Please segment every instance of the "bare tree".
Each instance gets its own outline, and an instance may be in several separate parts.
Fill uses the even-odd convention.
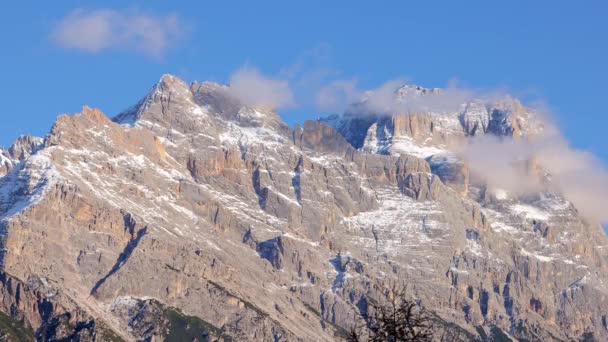
[[[352,342],[394,342],[417,341],[425,342],[433,340],[432,321],[431,317],[426,310],[413,301],[406,298],[406,294],[405,287],[399,287],[393,284],[387,293],[386,302],[382,304],[368,303],[368,310],[362,314],[363,322],[355,326],[350,332],[347,341]]]

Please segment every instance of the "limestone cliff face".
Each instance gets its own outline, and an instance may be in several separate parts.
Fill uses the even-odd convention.
[[[334,341],[353,325],[353,316],[363,313],[369,301],[382,300],[385,288],[396,281],[406,281],[410,295],[436,314],[438,321],[459,329],[463,341],[499,330],[514,337],[535,340],[568,340],[591,334],[600,340],[608,338],[604,316],[608,310],[606,281],[607,241],[599,227],[581,220],[575,208],[557,193],[544,193],[522,198],[471,183],[466,162],[451,158],[450,146],[473,134],[526,135],[530,119],[526,110],[515,106],[468,109],[451,117],[421,113],[384,118],[356,117],[337,120],[337,130],[321,121],[310,121],[292,130],[271,109],[242,107],[225,87],[211,83],[189,84],[167,74],[137,105],[112,120],[96,109],[84,108],[81,114],[60,116],[41,146],[33,149],[0,182],[0,229],[2,237],[0,292],[4,299],[1,310],[35,330],[55,337],[77,336],[83,340],[163,340],[189,326],[199,339],[209,336],[244,341]],[[370,149],[373,140],[383,148]]]

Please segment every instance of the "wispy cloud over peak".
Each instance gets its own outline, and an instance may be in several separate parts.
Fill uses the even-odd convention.
[[[96,53],[109,49],[116,49],[133,50],[155,58],[162,57],[170,47],[183,38],[187,31],[185,26],[176,14],[160,16],[133,10],[97,9],[76,9],[69,13],[56,23],[50,35],[52,41],[60,47],[80,50],[92,53]]]
[[[230,78],[230,92],[244,104],[250,106],[267,106],[275,108],[287,108],[295,105],[295,99],[294,94],[287,80],[276,79],[264,75],[254,68],[245,65],[233,73]]]
[[[357,87],[357,82],[355,78],[350,80],[335,80],[317,90],[315,101],[317,108],[326,111],[337,112],[341,112],[350,104],[359,100],[361,96],[361,92]]]
[[[426,88],[416,85],[405,79],[395,79],[387,81],[375,88],[367,90],[359,88],[356,78],[330,81],[318,89],[316,95],[316,105],[320,110],[340,113],[347,111],[352,114],[365,115],[371,113],[376,114],[390,114],[414,112],[454,112],[462,110],[462,106],[471,101],[486,102],[502,101],[511,98],[506,92],[495,90],[482,90],[462,87],[450,82],[446,88]]]

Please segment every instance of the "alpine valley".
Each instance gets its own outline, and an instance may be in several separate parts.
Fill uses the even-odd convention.
[[[310,121],[291,129],[271,107],[246,107],[230,94],[230,87],[208,82],[188,84],[174,76],[165,75],[138,104],[113,118],[87,106],[78,114],[60,116],[43,139],[23,135],[8,149],[0,149],[0,328],[2,339],[57,341],[340,341],[370,304],[381,301],[392,284],[405,284],[409,296],[432,313],[436,327],[459,341],[608,341],[608,241],[599,224],[585,219],[573,204],[551,185],[551,177],[531,160],[525,161],[526,171],[546,185],[533,193],[516,193],[491,186],[456,152],[472,138],[489,135],[504,139],[534,139],[545,131],[540,115],[511,97],[466,102],[455,111],[415,111],[387,114],[357,111],[367,100],[351,105],[344,114]],[[430,96],[443,90],[404,85],[394,91],[395,100]]]

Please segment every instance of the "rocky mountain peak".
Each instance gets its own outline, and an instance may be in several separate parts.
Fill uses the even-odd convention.
[[[397,85],[391,98],[375,98],[374,92],[367,92],[361,101],[352,105],[340,116],[334,115],[320,120],[334,127],[356,148],[375,153],[388,154],[410,153],[424,158],[462,145],[468,137],[488,134],[502,137],[527,138],[542,134],[544,126],[541,119],[533,109],[525,107],[516,99],[507,95],[496,98],[476,98],[463,91],[435,88],[425,88],[415,85]]]
[[[117,115],[113,120],[121,124],[133,126],[142,121],[157,122],[170,122],[172,118],[169,118],[165,115],[148,117],[147,114],[150,108],[160,106],[164,113],[168,114],[168,106],[182,106],[186,105],[193,113],[196,109],[192,98],[192,93],[188,85],[182,80],[176,76],[169,74],[164,74],[159,80],[143,98],[134,106],[124,112]]]
[[[14,160],[18,160],[20,161],[25,159],[42,147],[43,139],[41,138],[29,135],[20,135],[16,140],[8,149],[8,153],[10,157]]]
[[[195,135],[201,132],[206,132],[211,136],[220,134],[229,129],[230,124],[243,127],[264,128],[276,131],[282,135],[289,135],[289,128],[275,111],[270,108],[245,106],[231,91],[229,87],[212,82],[193,82],[188,86],[184,81],[173,75],[164,75],[161,79],[143,99],[134,107],[116,116],[113,120],[121,124],[145,127],[168,139],[173,139],[180,135]]]
[[[439,94],[441,90],[438,88],[425,88],[418,85],[414,85],[406,84],[399,87],[395,90],[395,94],[397,98],[401,98],[411,96],[417,96],[426,95]]]
[[[188,85],[182,79],[175,75],[171,74],[163,74],[160,78],[158,82],[156,83],[155,88],[173,89],[180,88],[188,88]]]
[[[151,88],[144,98],[144,99],[148,98],[154,100],[166,99],[171,96],[178,97],[183,96],[187,97],[191,97],[190,89],[188,85],[185,81],[178,77],[174,75],[170,74],[163,74],[159,79]]]
[[[171,97],[188,99],[192,99],[192,94],[189,87],[185,81],[174,75],[168,74],[164,74],[159,80],[152,89],[150,93],[145,97],[151,98],[155,101],[169,101]]]
[[[363,102],[367,101],[371,97],[380,93],[383,95],[389,95],[396,99],[403,99],[410,98],[427,95],[439,94],[441,90],[440,88],[426,88],[419,85],[411,84],[405,84],[394,82],[389,82],[379,89],[371,90],[364,92],[361,99],[358,101]]]
[[[0,177],[5,175],[18,163],[24,160],[41,148],[43,144],[43,139],[41,138],[29,135],[21,135],[16,140],[7,150],[0,148]]]

